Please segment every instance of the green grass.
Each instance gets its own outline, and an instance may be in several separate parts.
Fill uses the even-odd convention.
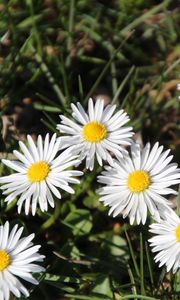
[[[142,141],[157,141],[172,149],[176,161],[180,162],[180,145],[179,141],[180,123],[179,115],[180,103],[178,96],[177,85],[179,78],[180,48],[178,44],[179,34],[178,22],[179,16],[178,1],[124,1],[52,0],[46,1],[20,0],[0,1],[0,116],[17,114],[17,107],[23,108],[14,129],[8,129],[0,144],[1,157],[7,156],[17,147],[19,139],[24,138],[27,133],[34,135],[55,132],[60,113],[71,116],[70,103],[78,100],[86,107],[88,98],[104,95],[119,108],[125,109],[130,116],[132,125]],[[97,168],[92,172],[85,172],[81,186],[76,187],[76,193],[70,197],[65,193],[61,203],[57,202],[55,210],[49,209],[47,213],[38,212],[35,217],[17,214],[16,201],[7,208],[1,195],[0,217],[2,222],[8,219],[13,223],[17,222],[24,225],[27,233],[36,232],[36,242],[42,244],[41,252],[46,255],[47,273],[39,276],[40,285],[36,287],[30,286],[32,300],[82,299],[101,300],[141,299],[148,300],[179,300],[180,281],[179,272],[174,276],[155,265],[152,254],[147,243],[149,236],[146,226],[130,226],[127,219],[108,217],[107,210],[98,202],[96,176],[101,170]],[[1,165],[1,175],[7,174],[7,169]],[[0,119],[0,129],[5,129]]]

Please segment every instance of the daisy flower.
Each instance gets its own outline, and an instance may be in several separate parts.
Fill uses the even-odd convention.
[[[172,269],[173,273],[175,273],[180,267],[180,219],[173,210],[168,215],[167,213],[165,220],[161,220],[159,223],[155,223],[151,225],[149,231],[154,234],[156,235],[150,239],[149,242],[153,252],[158,252],[154,258],[155,262],[159,262],[159,267],[166,265],[167,271],[168,272]]]
[[[104,109],[104,101],[99,99],[98,99],[94,105],[92,99],[89,99],[88,106],[88,113],[85,112],[81,104],[77,101],[77,105],[71,103],[72,111],[72,116],[74,117],[74,121],[60,114],[61,124],[57,125],[57,129],[62,133],[68,134],[68,135],[60,138],[62,142],[62,147],[65,148],[69,147],[76,153],[80,155],[81,162],[86,157],[86,168],[93,170],[95,155],[100,166],[102,166],[102,160],[108,161],[109,165],[113,163],[112,154],[118,159],[122,157],[125,151],[121,145],[131,145],[131,138],[133,134],[132,127],[123,127],[129,120],[129,118],[123,109],[115,113],[116,105],[107,105]]]
[[[54,202],[53,195],[60,199],[61,197],[60,189],[72,194],[74,191],[69,185],[69,183],[79,183],[80,181],[72,177],[75,176],[79,176],[83,174],[82,172],[74,170],[65,170],[68,168],[80,163],[80,161],[67,150],[62,152],[60,155],[57,155],[59,149],[60,139],[56,140],[56,135],[55,133],[49,141],[49,134],[47,134],[44,143],[41,136],[39,134],[37,141],[37,147],[29,134],[27,137],[29,147],[27,148],[24,143],[20,141],[19,143],[22,153],[15,150],[13,153],[17,157],[19,161],[11,161],[3,159],[3,163],[17,172],[8,176],[0,177],[0,183],[6,183],[0,187],[4,190],[3,194],[8,195],[4,200],[9,204],[16,197],[20,196],[17,202],[18,207],[18,211],[20,214],[24,202],[25,204],[25,213],[28,214],[31,206],[33,216],[36,213],[37,203],[43,212],[48,210],[48,204],[52,207],[54,207]]]
[[[105,167],[105,171],[103,171],[101,176],[98,177],[98,181],[106,185],[100,189],[99,193],[101,196],[100,201],[103,201],[105,206],[111,206],[109,214],[113,213],[113,218],[122,212],[124,219],[128,214],[132,225],[135,219],[136,219],[138,225],[141,221],[144,225],[147,217],[147,211],[148,209],[154,219],[159,220],[165,211],[170,210],[168,200],[164,198],[164,195],[173,194],[177,194],[177,192],[168,187],[180,183],[180,171],[175,163],[170,163],[173,157],[174,156],[168,156],[170,150],[163,152],[163,146],[159,146],[157,142],[150,151],[150,145],[148,142],[143,150],[140,149],[140,145],[134,143],[131,147],[131,156],[128,154],[122,159],[118,161],[111,167]]]
[[[23,227],[19,228],[16,224],[10,232],[9,229],[9,222],[6,222],[4,226],[0,226],[0,300],[10,300],[10,293],[12,293],[18,298],[20,298],[22,294],[27,297],[29,296],[29,292],[24,286],[19,279],[20,278],[33,284],[38,284],[38,282],[30,273],[38,273],[46,270],[33,262],[43,262],[44,256],[39,254],[38,251],[41,246],[37,245],[36,247],[32,242],[35,235],[33,233],[27,237],[21,238]]]

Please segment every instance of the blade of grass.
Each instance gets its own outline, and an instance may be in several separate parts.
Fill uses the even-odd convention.
[[[54,106],[54,102],[45,96],[39,93],[36,93],[37,97],[39,98],[48,104],[52,106]]]
[[[133,32],[131,32],[122,42],[118,48],[112,53],[112,55],[107,63],[101,72],[97,79],[93,85],[85,98],[84,103],[85,104],[87,104],[88,99],[92,96],[93,92],[95,91],[97,87],[100,83],[102,79],[103,79],[111,64],[116,55],[126,42],[131,36]]]
[[[90,300],[110,300],[110,298],[106,296],[102,295],[102,297],[98,297],[94,296],[96,297],[91,296],[79,295],[69,294],[65,294],[64,297],[74,299]]]
[[[54,118],[51,118],[49,114],[44,111],[43,113],[46,117],[52,126],[54,126],[54,129],[56,129],[57,123],[52,119]]]
[[[60,62],[58,58],[56,58],[57,65],[60,67],[60,71],[62,75],[62,77],[64,88],[65,95],[68,101],[69,99],[70,101],[69,85],[68,77],[67,75],[67,71],[65,67],[64,61],[62,56],[60,56]]]
[[[178,192],[177,205],[177,213],[179,217],[180,215],[180,184],[179,187]]]
[[[55,224],[56,221],[59,217],[61,210],[61,206],[59,201],[56,201],[55,209],[54,209],[53,213],[41,226],[38,233],[39,234],[43,231],[47,230],[50,227]]]
[[[83,24],[84,25],[81,25],[80,29],[86,33],[91,39],[98,43],[104,48],[107,50],[108,50],[108,52],[113,54],[116,50],[115,49],[112,45],[112,44],[102,38],[102,36],[96,32],[95,33],[95,29],[90,28]],[[118,56],[119,61],[127,61],[127,60],[124,55],[120,52],[116,52],[117,58]]]
[[[175,29],[174,26],[174,22],[173,18],[169,13],[169,12],[166,8],[165,6],[164,11],[166,16],[165,21],[167,25],[167,27],[169,31],[169,37],[173,43],[174,42],[175,42],[177,38],[177,34]]]
[[[61,112],[61,109],[58,107],[46,105],[38,103],[35,103],[34,102],[33,107],[38,110],[45,111],[53,113],[57,113]]]
[[[106,60],[96,57],[81,55],[77,55],[78,59],[83,62],[86,62],[98,65],[99,64],[101,65],[106,63]]]
[[[54,133],[56,132],[57,134],[58,132],[47,120],[41,119],[41,121],[48,129]]]
[[[140,278],[141,294],[144,295],[145,295],[144,280],[144,272],[143,257],[143,240],[142,233],[140,233]]]
[[[112,104],[115,104],[116,103],[119,96],[121,92],[126,84],[128,80],[131,76],[134,70],[135,70],[135,66],[132,66],[129,71],[125,78],[124,79],[119,86],[117,90],[115,95],[114,96],[112,100]]]
[[[127,268],[130,279],[132,286],[132,291],[134,295],[137,295],[137,293],[134,277],[132,271],[129,265],[128,264]],[[136,300],[137,300],[137,298],[133,298]]]
[[[145,247],[147,259],[149,273],[150,275],[150,279],[152,287],[154,287],[154,286],[153,271],[151,261],[148,247],[148,243],[146,241],[145,243]]]
[[[153,89],[158,85],[161,83],[162,79],[165,79],[171,71],[177,67],[180,63],[180,58],[178,59],[168,67],[166,71],[163,72],[163,76],[158,77],[158,78],[154,83],[151,88],[152,89]]]
[[[112,61],[110,70],[111,70],[112,85],[112,91],[113,95],[115,95],[117,91],[118,87],[118,85],[116,75],[116,66],[114,61]]]
[[[180,270],[178,271],[177,272],[174,276],[174,283],[173,288],[174,286],[174,293],[175,291],[178,295],[180,292]],[[174,299],[177,299],[175,296]]]
[[[83,100],[84,95],[83,86],[82,82],[81,77],[82,76],[78,75],[78,81],[79,93],[81,101]]]
[[[137,263],[133,248],[128,234],[125,228],[125,233],[129,248],[130,252],[133,262],[136,273],[138,277],[140,277],[140,273]]]
[[[164,290],[163,280],[166,274],[166,267],[164,267],[161,272],[159,277],[158,284],[157,282],[158,289],[162,288],[163,292]]]
[[[32,21],[32,35],[36,44],[37,50],[39,55],[41,56],[43,55],[43,51],[42,47],[41,38],[39,32],[37,28],[36,23],[37,20],[35,18],[34,9],[32,0],[26,0],[27,5],[29,9],[29,11]],[[41,15],[40,15],[41,17],[43,16]]]
[[[48,80],[52,87],[52,88],[57,96],[62,105],[65,106],[66,100],[60,88],[55,81],[55,80],[50,71],[48,68],[48,67],[42,59],[42,57],[36,52],[34,47],[32,45],[32,49],[34,53],[34,57],[37,62],[40,66],[41,71],[42,71]]]
[[[66,63],[65,62],[67,68],[68,67],[69,67],[71,63],[71,57],[70,53],[72,46],[73,41],[72,37],[72,33],[74,24],[75,6],[75,0],[71,0],[70,2],[69,0],[69,18],[68,31],[69,35],[68,33],[67,44],[67,48],[69,55],[67,56]]]
[[[137,299],[150,300],[159,300],[159,299],[152,297],[141,295],[128,295],[121,297],[120,300],[131,299],[135,299],[135,296]]]
[[[168,6],[171,1],[172,0],[166,0],[164,1],[158,5],[149,10],[145,13],[136,19],[131,23],[125,27],[125,28],[120,31],[120,33],[124,35],[125,34],[130,31],[134,29],[144,21],[151,16],[162,10],[166,7]]]

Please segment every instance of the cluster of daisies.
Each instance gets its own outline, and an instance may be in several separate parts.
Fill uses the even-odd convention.
[[[61,122],[56,127],[63,135],[57,138],[56,133],[50,138],[48,133],[43,140],[39,134],[36,144],[31,137],[27,135],[27,144],[19,141],[20,152],[15,150],[14,154],[17,160],[13,161],[2,159],[3,164],[13,169],[15,173],[0,178],[1,188],[5,196],[5,202],[10,203],[16,198],[19,214],[24,208],[26,216],[31,212],[34,216],[38,206],[42,212],[48,211],[48,206],[55,207],[55,199],[61,199],[62,190],[73,195],[74,191],[71,184],[80,184],[78,177],[84,173],[76,169],[84,159],[86,168],[92,171],[96,161],[101,167],[105,161],[104,169],[97,180],[102,186],[99,190],[100,199],[105,205],[110,207],[109,214],[115,216],[122,214],[123,218],[129,215],[130,223],[145,224],[148,211],[156,223],[150,225],[150,231],[155,235],[149,240],[153,252],[158,252],[155,259],[161,266],[165,264],[168,271],[172,269],[175,273],[180,266],[180,219],[171,208],[171,203],[165,196],[178,193],[170,187],[180,183],[180,171],[175,163],[171,163],[173,156],[169,154],[170,150],[163,151],[163,147],[156,143],[152,148],[148,142],[143,150],[138,143],[134,142],[132,138],[133,134],[132,127],[124,126],[130,119],[122,109],[116,112],[116,105],[110,105],[104,106],[104,101],[99,99],[95,104],[89,99],[87,113],[80,103],[72,104],[72,118],[61,115]],[[9,300],[11,291],[17,297],[30,295],[27,290],[18,279],[19,277],[34,284],[38,283],[30,273],[45,271],[42,267],[34,263],[43,261],[44,257],[38,253],[40,246],[35,246],[32,242],[34,235],[32,234],[25,238],[21,237],[23,228],[19,228],[16,224],[10,232],[8,221],[0,227],[0,299]],[[125,150],[130,145],[130,151]]]

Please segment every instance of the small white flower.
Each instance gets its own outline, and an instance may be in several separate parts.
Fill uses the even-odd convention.
[[[153,252],[158,252],[154,258],[155,262],[160,262],[159,267],[166,265],[167,271],[168,272],[172,269],[174,274],[180,267],[180,219],[176,214],[174,211],[172,211],[167,214],[166,213],[166,218],[165,220],[161,220],[159,223],[155,223],[151,225],[149,231],[154,234],[156,235],[150,239],[149,240]]]
[[[10,293],[13,293],[18,299],[22,294],[27,297],[29,296],[29,292],[23,285],[18,278],[19,277],[26,281],[37,285],[38,281],[30,274],[42,272],[46,269],[34,263],[43,261],[44,256],[39,254],[38,251],[41,246],[37,245],[35,246],[32,242],[35,235],[33,234],[29,235],[28,237],[20,238],[24,227],[18,229],[18,225],[15,225],[11,231],[9,231],[9,222],[6,222],[4,226],[0,226],[0,300],[10,300]]]
[[[159,220],[166,210],[171,210],[168,206],[168,200],[162,196],[164,195],[173,194],[177,194],[177,192],[168,187],[180,183],[180,171],[175,163],[170,163],[173,157],[174,156],[168,156],[170,150],[163,152],[163,146],[159,147],[159,143],[155,144],[150,152],[150,145],[148,142],[141,152],[139,144],[133,144],[131,148],[131,158],[128,154],[122,159],[116,162],[113,167],[105,167],[105,171],[103,171],[101,176],[98,177],[98,181],[106,185],[107,186],[101,188],[99,192],[101,196],[100,201],[103,201],[105,206],[110,206],[111,208],[109,214],[113,213],[113,218],[122,212],[124,218],[129,215],[131,225],[136,218],[138,225],[141,221],[144,225],[146,221],[147,215],[147,210],[149,210],[154,219]]]
[[[81,104],[78,101],[77,105],[71,104],[73,112],[72,115],[75,120],[75,122],[62,115],[60,116],[61,120],[61,124],[57,125],[57,128],[60,132],[68,134],[68,136],[61,137],[62,147],[65,148],[70,147],[75,153],[80,154],[80,158],[82,161],[86,157],[86,168],[92,170],[94,167],[94,159],[96,155],[98,163],[102,166],[102,160],[108,161],[109,165],[113,163],[111,154],[115,155],[117,159],[122,158],[122,155],[125,151],[121,145],[131,145],[131,138],[133,134],[132,127],[123,127],[129,120],[129,118],[125,112],[121,110],[114,114],[117,105],[107,105],[104,109],[104,101],[99,99],[98,99],[94,106],[92,99],[89,99],[88,106],[88,113],[85,112]]]
[[[37,206],[39,204],[41,211],[48,211],[48,204],[52,207],[54,207],[54,202],[53,195],[60,199],[61,197],[60,189],[72,194],[74,191],[69,185],[69,183],[79,183],[79,181],[71,176],[79,176],[83,174],[82,172],[74,170],[65,170],[68,168],[80,163],[80,161],[67,150],[62,152],[60,155],[57,155],[59,148],[60,140],[56,140],[56,135],[55,133],[49,141],[49,134],[47,134],[44,143],[41,136],[39,134],[37,141],[37,147],[35,144],[31,137],[32,136],[27,136],[29,146],[29,150],[22,141],[18,142],[23,154],[15,150],[13,153],[20,161],[11,161],[3,159],[3,163],[17,172],[8,176],[0,177],[0,183],[7,183],[0,187],[4,190],[3,194],[9,194],[4,200],[9,203],[15,198],[20,195],[21,195],[17,202],[19,214],[25,201],[25,213],[28,214],[31,206],[32,208],[32,214],[35,215]]]

